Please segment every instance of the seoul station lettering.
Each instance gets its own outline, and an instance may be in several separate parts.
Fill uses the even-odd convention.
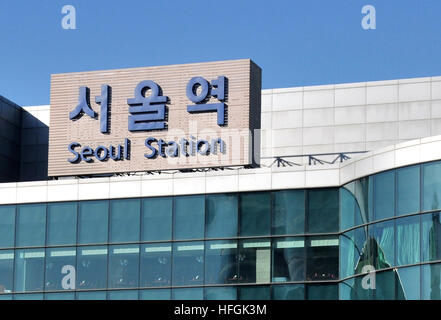
[[[166,104],[169,100],[168,96],[163,96],[160,86],[152,80],[145,80],[138,83],[134,91],[134,97],[126,100],[129,106],[128,127],[129,132],[159,130],[166,129],[167,110]],[[222,75],[209,82],[202,77],[192,77],[186,85],[186,96],[195,104],[187,105],[187,113],[217,112],[217,125],[221,126],[225,125],[225,106],[226,84],[227,78]],[[153,159],[159,156],[164,157],[193,156],[197,154],[206,155],[225,152],[225,142],[220,138],[216,138],[209,141],[191,136],[189,139],[180,138],[179,142],[173,141],[167,141],[153,137],[145,138],[145,145],[149,152],[143,155],[148,159]],[[68,151],[73,154],[73,158],[66,159],[71,163],[93,162],[92,156],[99,161],[106,161],[110,159],[117,161],[130,159],[130,140],[125,138],[124,143],[116,146],[111,145],[107,147],[101,145],[95,148],[88,146],[83,147],[77,142],[71,142],[68,146]],[[95,119],[98,115],[89,105],[89,88],[82,86],[79,90],[79,103],[69,114],[69,120],[77,120],[84,114]],[[101,85],[101,95],[95,97],[95,102],[100,105],[100,132],[104,134],[109,132],[108,124],[110,92],[110,85]],[[207,103],[209,96],[216,98],[220,102],[214,103]],[[150,89],[150,94],[146,97],[145,93]]]
[[[197,153],[203,155],[216,154],[219,149],[219,153],[224,153],[225,148],[225,144],[223,140],[219,138],[209,141],[202,139],[197,140],[193,137],[189,140],[183,138],[179,140],[179,143],[174,141],[166,141],[152,137],[148,137],[145,141],[145,146],[151,151],[143,155],[149,159],[155,159],[158,155],[164,158],[171,157],[177,157],[181,155],[188,157],[189,156],[195,156]],[[67,160],[71,163],[78,163],[82,161],[89,162],[93,161],[92,157],[95,157],[99,161],[106,161],[110,159],[117,161],[130,159],[130,140],[126,138],[123,145],[104,147],[106,146],[99,146],[95,149],[88,146],[83,147],[79,152],[74,149],[81,148],[81,144],[75,142],[69,143],[68,150],[75,156]]]

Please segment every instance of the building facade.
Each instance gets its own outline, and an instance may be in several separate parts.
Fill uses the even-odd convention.
[[[9,107],[26,114],[28,125],[17,124],[17,149],[21,149],[14,181],[5,177],[0,185],[0,298],[5,299],[266,299],[336,299],[346,300],[369,299],[441,299],[441,77],[266,90],[261,91],[260,163],[257,167],[231,167],[197,170],[167,170],[119,176],[47,178],[47,167],[31,168],[38,162],[47,164],[47,135],[50,107]],[[36,127],[42,136],[38,139],[32,132]],[[27,152],[31,146],[39,151]]]

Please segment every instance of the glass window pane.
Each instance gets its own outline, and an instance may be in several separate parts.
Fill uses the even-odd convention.
[[[395,290],[396,290],[397,273],[393,269],[388,271],[378,272],[375,273],[376,279],[375,278],[376,286],[374,292],[374,296],[376,300],[395,300],[396,298]]]
[[[422,227],[422,234],[421,241],[422,249],[421,262],[441,260],[441,214],[438,212],[435,213],[421,215]]]
[[[139,245],[117,245],[108,247],[110,251],[109,258],[108,283],[108,288],[131,288],[138,287],[139,265]]]
[[[104,200],[102,201],[94,201],[80,202],[79,207],[79,218],[78,243],[84,244],[107,243],[108,239],[108,217],[109,201]]]
[[[15,292],[43,291],[44,277],[44,262],[45,254],[44,249],[27,249],[23,250],[16,250],[15,255],[14,285]]]
[[[57,245],[76,244],[77,222],[77,202],[68,202],[66,203],[49,203],[48,206],[48,217],[47,215],[48,223],[47,221],[48,226],[47,245]]]
[[[142,200],[142,210],[143,214],[142,221],[142,241],[171,240],[172,234],[172,219],[173,197],[162,197],[160,198],[147,198]]]
[[[421,275],[422,281],[421,285],[422,287],[421,294],[422,292],[421,300],[441,300],[441,264],[438,263],[436,264],[421,265]]]
[[[287,190],[281,191],[273,192],[273,234],[277,235],[290,234],[303,234],[305,231],[305,190]]]
[[[76,247],[68,247],[66,248],[56,248],[46,249],[46,264],[45,287],[46,290],[71,290],[75,289],[76,265]]]
[[[48,300],[75,300],[75,293],[73,292],[62,292],[58,293],[46,293],[45,295],[45,299]]]
[[[364,266],[370,264],[368,252],[366,238],[367,240],[367,228],[368,227],[364,226],[343,234],[340,237],[340,278],[348,277],[362,272]]]
[[[107,256],[108,250],[106,246],[93,246],[89,247],[79,247],[77,250],[77,289],[95,289],[106,288],[107,280]]]
[[[373,288],[366,288],[366,283],[371,284],[372,278],[366,279],[365,280],[366,274],[355,278],[347,279],[349,280],[340,283],[340,300],[372,300],[375,289]],[[375,278],[375,273],[370,274]]]
[[[312,233],[338,232],[339,228],[339,189],[319,189],[315,190],[308,190],[308,218],[307,216],[308,226],[307,230]]]
[[[369,245],[369,252],[372,264],[376,270],[387,268],[395,265],[395,252],[394,229],[394,221],[387,221],[380,223],[374,224],[369,227],[370,240]]]
[[[269,283],[271,279],[270,268],[271,270],[271,243],[270,239],[255,239],[251,240],[242,240],[239,244],[239,254],[238,258],[239,270],[239,281],[243,283]]]
[[[394,215],[395,193],[395,172],[393,170],[378,174],[374,176],[374,204],[375,220],[379,220],[395,216]]]
[[[171,289],[149,289],[147,290],[141,290],[140,293],[140,300],[170,300],[171,298]]]
[[[423,211],[435,210],[441,208],[441,163],[440,161],[432,163],[422,165],[423,175],[423,190],[422,194],[423,198]]]
[[[419,263],[420,261],[420,216],[413,216],[411,217],[401,218],[396,220],[397,228],[397,248],[397,266]]]
[[[206,241],[205,262],[205,284],[219,284],[236,283],[238,279],[237,258],[237,241]]]
[[[254,193],[246,193],[240,194],[240,236],[252,236],[269,235],[271,230],[271,194],[268,192],[258,192]]]
[[[107,295],[105,291],[91,291],[89,292],[78,292],[77,295],[77,299],[80,300],[106,300],[106,297]]]
[[[179,289],[173,289],[172,292],[172,299],[175,300],[203,300],[203,288],[181,288]]]
[[[17,208],[17,217],[16,246],[24,247],[25,246],[43,246],[45,243],[46,215],[46,204],[29,204],[27,205],[19,205]]]
[[[12,296],[13,298],[12,294],[0,294],[0,300],[12,300]]]
[[[174,239],[197,239],[204,238],[204,229],[205,197],[203,196],[182,196],[174,198],[174,214],[173,235]]]
[[[413,267],[403,268],[397,269],[399,277],[398,286],[398,294],[397,298],[405,300],[420,300],[420,288],[421,284],[420,271],[420,266],[415,266]]]
[[[211,238],[233,237],[237,236],[238,222],[238,196],[233,194],[222,194],[220,195],[207,195],[206,198],[207,204],[206,237]]]
[[[173,278],[172,276],[174,286],[181,285],[201,285],[204,281],[204,242],[180,242],[173,244]]]
[[[311,237],[307,239],[307,253],[306,276],[306,281],[331,280],[338,280],[339,258],[339,238],[335,236],[323,236],[321,237]]]
[[[355,271],[355,255],[356,247],[354,239],[354,230],[341,234],[340,239],[340,269],[339,273],[341,278],[345,278],[354,275]]]
[[[10,250],[0,250],[0,294],[7,293],[11,293],[13,288],[13,281],[14,255],[14,251]]]
[[[36,293],[34,294],[15,294],[14,296],[14,300],[43,300],[44,297],[42,293]]]
[[[205,290],[205,299],[208,300],[237,300],[237,289],[234,287],[207,287]]]
[[[373,221],[373,198],[374,176],[368,176],[354,181],[354,189],[352,194],[355,198],[355,226],[367,223]]]
[[[172,248],[171,243],[159,243],[157,244],[150,244],[142,245],[141,250],[140,287],[171,286],[171,254]]]
[[[0,247],[4,248],[9,247],[14,247],[15,223],[15,212],[16,206],[0,206]]]
[[[314,284],[312,285],[308,285],[307,288],[307,300],[338,300],[338,285],[334,284]]]
[[[357,299],[353,297],[354,287],[354,278],[352,278],[345,281],[339,283],[339,300],[357,300]]]
[[[122,200],[112,200],[110,203],[110,242],[132,242],[139,241],[140,237],[140,199],[124,199]]]
[[[397,215],[401,215],[411,213],[415,213],[420,211],[420,165],[408,167],[397,169]]]
[[[290,238],[281,238],[273,239],[273,263],[272,270],[273,274],[272,279],[273,282],[301,281],[305,281],[306,263],[305,241],[303,237],[292,237]]]
[[[340,201],[341,205],[340,208],[341,230],[345,230],[353,227],[355,222],[355,207],[356,205],[355,198],[351,192],[354,188],[354,182],[353,182],[340,189]]]
[[[138,291],[136,290],[120,290],[118,291],[109,291],[108,294],[108,300],[138,300]]]
[[[297,284],[293,285],[273,285],[272,288],[272,299],[275,300],[304,300],[305,298],[305,292],[304,285],[302,284]]]
[[[239,299],[242,300],[270,300],[271,297],[270,286],[246,286],[244,287],[239,287],[238,289],[239,295]]]

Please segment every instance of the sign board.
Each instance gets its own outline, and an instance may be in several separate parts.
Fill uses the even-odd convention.
[[[157,171],[161,170],[253,165],[259,158],[259,148],[253,148],[253,139],[260,124],[261,69],[249,59],[179,65],[57,74],[52,75],[51,82],[48,176],[52,177],[61,176],[74,176],[115,173]]]

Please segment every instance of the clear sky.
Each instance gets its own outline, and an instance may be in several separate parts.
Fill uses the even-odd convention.
[[[65,0],[0,0],[0,94],[21,105],[33,105],[50,104],[50,74],[68,72],[188,63],[245,58],[250,58],[263,68],[263,88],[273,88],[431,76],[441,76],[441,0],[223,0],[219,1],[211,0]],[[363,30],[361,23],[363,16],[361,10],[364,5],[373,5],[376,10],[376,30]],[[69,4],[76,8],[76,30],[62,29],[62,7]]]

